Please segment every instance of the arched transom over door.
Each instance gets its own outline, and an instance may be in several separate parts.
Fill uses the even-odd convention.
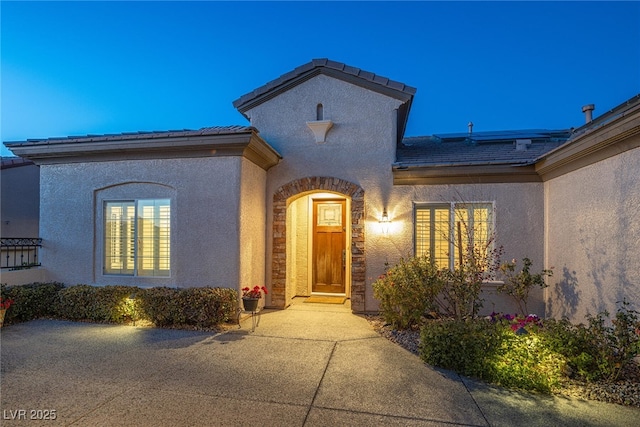
[[[287,200],[291,197],[303,193],[314,191],[327,191],[341,194],[351,199],[351,293],[351,307],[354,312],[364,312],[365,283],[364,222],[364,191],[360,186],[338,178],[328,177],[307,177],[290,182],[282,186],[274,193],[273,202],[272,290],[271,301],[273,306],[285,308],[286,302],[287,270],[286,247],[286,224]]]

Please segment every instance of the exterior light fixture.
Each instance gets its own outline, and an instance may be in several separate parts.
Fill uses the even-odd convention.
[[[125,306],[128,313],[126,313],[130,316],[133,323],[133,326],[136,326],[137,313],[136,306],[136,292],[132,292],[129,296],[130,297],[127,297]]]
[[[390,221],[389,218],[386,208],[383,212],[381,219],[379,222],[382,233],[382,234],[387,235],[389,232]]]

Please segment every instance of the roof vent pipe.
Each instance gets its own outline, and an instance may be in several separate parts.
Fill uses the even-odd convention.
[[[582,112],[585,113],[585,123],[589,124],[592,120],[592,112],[595,108],[595,104],[587,104],[589,105],[584,105],[582,108]]]
[[[470,121],[468,124],[468,132],[470,136],[472,134],[473,126],[474,126],[473,122]]]

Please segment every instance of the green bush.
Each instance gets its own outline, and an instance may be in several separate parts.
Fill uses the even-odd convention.
[[[37,283],[13,286],[0,285],[0,294],[2,298],[11,299],[15,302],[6,312],[4,323],[9,324],[17,323],[45,317],[50,317],[55,315],[55,303],[59,290],[63,288],[64,284],[55,282],[47,283]]]
[[[617,311],[614,319],[609,322],[609,313],[604,311],[595,316],[588,316],[588,325],[572,325],[566,320],[557,321],[551,320],[546,321],[544,332],[550,347],[567,358],[570,372],[574,375],[589,381],[603,379],[612,381],[617,379],[624,367],[632,361],[634,357],[640,354],[640,322],[637,311],[629,309],[627,301],[623,301]]]
[[[545,392],[549,392],[560,384],[566,362],[564,358],[547,347],[532,327],[527,328],[532,331],[515,333],[511,325],[499,322],[480,319],[472,321],[452,320],[426,323],[422,328],[420,353],[423,360],[427,363],[456,371],[461,374],[480,379],[503,386]]]
[[[482,320],[476,321],[466,320],[436,320],[425,323],[421,330],[420,351],[421,357],[426,363],[455,371],[462,374],[484,380],[488,380],[495,375],[488,370],[492,367],[486,364],[487,355],[494,355],[499,351],[503,337],[502,329],[496,324]]]
[[[228,288],[189,288],[181,290],[180,299],[185,312],[186,324],[201,327],[208,327],[231,320],[236,315],[237,301],[238,296],[236,291]]]
[[[523,260],[523,266],[520,272],[515,273],[516,263],[515,259],[510,262],[504,263],[499,267],[506,280],[502,284],[498,286],[496,290],[511,297],[516,303],[521,314],[526,316],[529,312],[527,305],[529,294],[532,289],[538,287],[543,289],[547,287],[545,280],[546,276],[550,277],[554,274],[552,269],[544,269],[539,273],[531,274],[530,269],[532,262],[530,259],[525,257]]]
[[[640,353],[640,323],[637,312],[629,309],[624,301],[613,319],[609,323],[607,311],[589,318],[589,325],[574,325],[565,320],[550,319],[542,321],[535,316],[492,315],[491,319],[432,321],[426,322],[421,331],[420,355],[426,363],[456,371],[462,374],[504,386],[546,392],[552,391],[568,376],[589,380],[615,380],[627,364]]]
[[[589,381],[598,379],[601,375],[599,371],[597,360],[594,356],[593,337],[589,329],[583,324],[575,325],[571,324],[567,319],[558,320],[552,319],[547,319],[544,323],[544,328],[540,331],[550,349],[564,356],[567,361],[567,374],[571,377],[578,377]]]
[[[14,286],[0,285],[0,295],[6,299],[11,299],[15,302],[5,314],[5,325],[44,317],[48,317],[76,321],[86,321],[104,323],[127,323],[141,319],[148,319],[158,326],[194,326],[200,328],[208,328],[233,319],[237,313],[238,295],[235,290],[224,288],[199,288],[171,289],[166,287],[145,289],[127,286],[109,286],[99,287],[87,285],[78,285],[66,287],[62,284],[53,282]]]
[[[163,287],[143,289],[136,297],[141,313],[141,317],[152,322],[157,326],[163,327],[174,325],[180,325],[185,323],[185,318],[184,311],[178,301],[179,289]]]
[[[191,288],[175,289],[164,287],[146,289],[137,294],[136,298],[141,315],[158,326],[176,326],[187,325],[199,327],[210,327],[230,320],[236,315],[238,293],[234,290],[226,288]]]
[[[58,293],[57,301],[55,306],[56,314],[59,318],[77,321],[83,321],[115,323],[122,323],[128,320],[125,301],[132,293],[137,291],[139,288],[124,286],[112,286],[98,287],[87,285],[76,285],[61,289]]]
[[[410,328],[421,323],[422,316],[431,312],[439,311],[439,305],[438,296],[444,284],[442,274],[438,269],[433,261],[426,257],[415,257],[407,259],[402,259],[394,266],[388,269],[386,273],[373,283],[374,297],[380,301],[380,309],[385,320],[396,328],[403,329]]]

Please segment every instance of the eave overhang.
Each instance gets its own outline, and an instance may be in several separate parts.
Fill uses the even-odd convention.
[[[590,129],[570,140],[565,144],[541,157],[536,163],[536,172],[541,176],[542,180],[546,181],[633,149],[640,147],[640,103],[634,106],[601,126]]]
[[[534,165],[516,165],[506,164],[484,165],[448,165],[444,166],[418,165],[407,166],[395,164],[392,168],[394,185],[426,185],[449,184],[476,184],[499,183],[538,182],[542,181],[541,177],[536,173]]]
[[[156,134],[150,138],[122,139],[99,137],[68,141],[61,139],[18,142],[8,142],[4,144],[16,155],[32,161],[38,165],[129,160],[238,156],[244,157],[266,170],[278,163],[282,157],[258,135],[258,131],[249,127],[247,131],[222,134],[187,136],[176,135],[163,137]]]

